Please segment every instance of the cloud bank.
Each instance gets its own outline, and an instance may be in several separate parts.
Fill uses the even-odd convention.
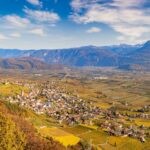
[[[148,0],[114,0],[110,1],[100,0],[73,0],[71,3],[72,8],[74,12],[71,16],[71,18],[74,22],[87,24],[90,23],[103,23],[107,25],[112,28],[115,32],[119,33],[121,38],[117,38],[120,39],[126,39],[132,41],[132,42],[138,40],[143,37],[145,33],[150,33],[150,8],[148,7],[144,7],[150,3]]]

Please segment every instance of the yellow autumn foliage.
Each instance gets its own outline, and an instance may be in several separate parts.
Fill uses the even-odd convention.
[[[80,138],[76,136],[75,136],[72,134],[66,132],[58,128],[53,128],[41,127],[43,128],[39,128],[39,131],[42,136],[47,137],[51,137],[55,140],[59,142],[65,146],[66,146],[66,147],[70,145],[70,146],[75,145],[80,141]]]

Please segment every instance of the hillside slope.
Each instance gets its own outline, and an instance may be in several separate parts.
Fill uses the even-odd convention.
[[[136,70],[134,69],[146,70],[150,71],[150,41],[147,42],[140,48],[133,52],[129,53],[125,56],[120,58],[120,63],[119,61],[120,67],[120,68],[128,70]]]
[[[116,54],[111,51],[107,50],[92,46],[92,47],[87,46],[87,47],[76,48],[63,50],[50,50],[52,51],[47,50],[43,50],[34,52],[31,56],[32,57],[43,59],[46,62],[50,64],[62,64],[72,66],[116,66],[117,64],[117,54]]]
[[[37,58],[25,57],[23,58],[12,58],[4,59],[0,59],[0,68],[5,69],[15,69],[30,70],[34,69],[37,70],[41,70],[56,69],[61,69],[64,67],[61,65],[51,65],[47,64],[42,61],[38,60]]]

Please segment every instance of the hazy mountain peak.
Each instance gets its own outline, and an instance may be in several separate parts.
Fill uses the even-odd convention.
[[[144,47],[150,46],[150,40],[148,41],[144,44]]]

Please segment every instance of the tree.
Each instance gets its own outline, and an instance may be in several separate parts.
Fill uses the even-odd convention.
[[[4,116],[1,112],[0,114],[0,150],[23,150],[26,142],[25,141],[25,137],[23,133],[18,129],[13,121],[6,115]]]

